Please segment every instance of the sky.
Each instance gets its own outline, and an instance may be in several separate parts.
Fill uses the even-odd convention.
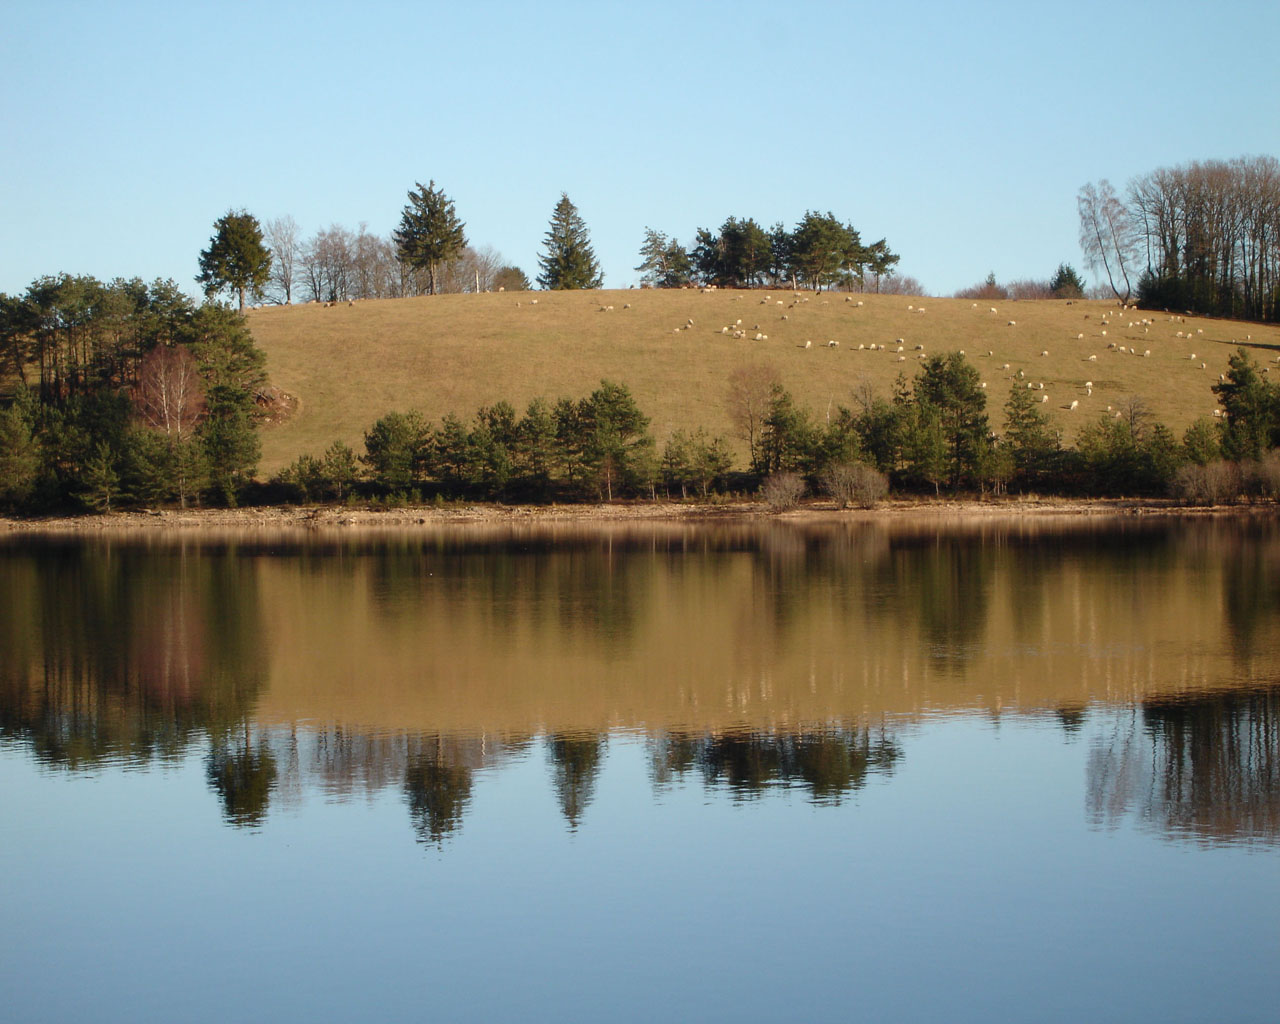
[[[729,215],[793,227],[808,210],[834,213],[870,242],[883,237],[929,294],[946,295],[995,273],[1000,281],[1050,277],[1062,261],[1083,271],[1075,198],[1082,184],[1107,178],[1120,188],[1136,175],[1197,160],[1280,154],[1280,4],[1250,0],[1220,4],[1078,0],[1074,3],[814,2],[490,3],[90,3],[6,0],[0,57],[0,292],[21,293],[36,277],[58,273],[172,279],[195,295],[198,257],[223,212],[243,208],[263,221],[291,214],[305,237],[334,224],[385,235],[395,228],[414,183],[432,181],[453,199],[471,245],[492,247],[535,279],[544,233],[562,191],[582,214],[609,289],[638,284],[639,245],[648,226],[691,244],[697,227],[717,228]]]

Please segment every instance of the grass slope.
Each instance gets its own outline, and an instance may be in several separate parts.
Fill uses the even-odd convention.
[[[304,452],[318,455],[336,438],[363,452],[363,432],[385,412],[418,409],[434,422],[451,410],[468,421],[477,408],[506,398],[521,414],[531,398],[584,397],[605,377],[628,385],[661,444],[674,429],[704,426],[713,433],[731,434],[724,398],[729,373],[753,361],[776,367],[783,383],[820,420],[867,382],[887,398],[900,371],[915,376],[920,344],[928,356],[962,349],[988,385],[988,410],[994,429],[1003,429],[1003,406],[1019,369],[1027,381],[1043,382],[1047,410],[1070,443],[1080,428],[1130,396],[1141,396],[1154,416],[1178,432],[1216,406],[1210,388],[1239,344],[1253,349],[1256,360],[1273,365],[1280,348],[1280,327],[1131,311],[1103,302],[996,302],[892,296],[743,291],[641,290],[477,294],[359,302],[353,305],[273,307],[249,311],[253,337],[266,353],[271,382],[299,398],[299,410],[287,422],[263,430],[262,473],[274,472]],[[749,335],[738,341],[720,331],[739,319]],[[1152,354],[1146,357],[1108,349],[1108,343]],[[885,351],[859,350],[858,345],[885,344]]]

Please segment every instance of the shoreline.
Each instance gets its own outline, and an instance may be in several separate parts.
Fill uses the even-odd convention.
[[[446,506],[417,506],[385,510],[336,506],[263,506],[242,508],[141,510],[25,519],[0,516],[0,532],[7,534],[99,534],[107,532],[137,532],[275,528],[309,530],[320,528],[403,529],[423,526],[681,523],[804,523],[895,522],[1015,518],[1164,517],[1257,519],[1280,516],[1280,504],[1188,507],[1166,499],[1068,499],[1018,496],[986,499],[889,499],[870,509],[839,509],[829,502],[815,502],[781,513],[770,512],[762,502],[743,501],[716,505],[672,501],[567,505],[509,505],[480,503]]]

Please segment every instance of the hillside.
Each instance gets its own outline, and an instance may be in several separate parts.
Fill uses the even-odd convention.
[[[1259,362],[1273,365],[1280,347],[1280,327],[1132,311],[1102,302],[998,302],[831,293],[631,290],[477,294],[257,309],[247,314],[255,340],[266,351],[271,382],[298,398],[297,412],[286,422],[264,428],[261,473],[272,473],[303,453],[319,454],[336,438],[363,452],[363,431],[387,411],[418,409],[435,422],[451,410],[466,419],[480,407],[506,398],[521,412],[532,397],[586,396],[604,377],[625,383],[649,417],[659,444],[675,429],[704,426],[713,433],[731,434],[723,396],[730,371],[752,361],[776,367],[785,386],[820,419],[867,383],[887,398],[900,371],[915,376],[919,344],[928,355],[962,349],[988,384],[991,423],[999,431],[1009,387],[1020,369],[1051,398],[1045,406],[1070,442],[1081,427],[1130,396],[1141,396],[1155,416],[1180,434],[1187,424],[1216,407],[1211,389],[1237,345],[1249,346]],[[720,332],[740,319],[748,334],[741,340]],[[1109,344],[1137,350],[1137,356],[1107,348]]]

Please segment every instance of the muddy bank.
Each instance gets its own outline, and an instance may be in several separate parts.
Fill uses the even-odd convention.
[[[768,521],[807,523],[865,521],[989,519],[1006,517],[1219,516],[1252,518],[1277,516],[1280,506],[1272,504],[1192,508],[1165,501],[1126,499],[1083,500],[1017,497],[991,500],[907,499],[885,501],[874,509],[838,509],[830,502],[808,503],[785,513],[773,513],[761,502],[741,502],[714,505],[673,502],[651,502],[539,506],[488,504],[411,507],[387,510],[340,507],[262,507],[227,509],[141,510],[79,516],[18,519],[0,517],[0,531],[37,533],[268,528],[314,529],[318,527],[407,528],[456,524],[513,524]]]

